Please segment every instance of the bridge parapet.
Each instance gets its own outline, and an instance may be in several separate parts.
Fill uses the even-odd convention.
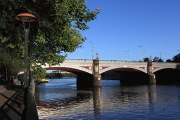
[[[171,66],[178,65],[176,66],[180,65],[180,63],[170,63],[158,62],[153,62],[154,65],[165,66]]]
[[[105,62],[109,63],[112,62],[125,63],[146,63],[148,62],[135,61],[128,61],[116,60],[100,60],[101,62]]]
[[[118,68],[130,68],[135,69],[141,71],[145,73],[147,73],[147,62],[132,62],[118,61],[100,61],[100,73],[103,73],[110,70]]]
[[[62,63],[59,64],[62,65],[72,65],[75,66],[73,65],[78,66],[84,66],[82,65],[92,66],[92,60],[66,60]]]
[[[91,74],[92,74],[92,60],[66,60],[62,63],[57,64],[59,65],[51,65],[47,64],[42,66],[44,68],[50,70],[59,70],[57,69],[62,70],[66,70],[71,72],[74,71],[80,71],[85,72]]]
[[[176,69],[180,70],[180,63],[166,63],[156,62],[151,63],[153,64],[153,65],[152,69],[153,73],[157,71],[162,69],[166,69],[171,68],[172,69]]]
[[[147,73],[147,62],[126,61],[110,60],[99,60],[99,70],[100,74],[101,74],[107,71],[119,68],[130,68],[141,71],[145,73]],[[55,65],[49,66],[48,64],[44,66],[41,67],[46,68],[58,68],[59,66],[59,69],[64,68],[68,68],[65,70],[73,71],[77,70],[83,71],[88,73],[93,74],[92,71],[93,71],[92,68],[93,61],[88,59],[70,59],[64,61],[64,62],[57,65]],[[176,69],[180,70],[180,63],[167,63],[153,62],[152,65],[152,73],[153,73],[159,70],[169,68]]]

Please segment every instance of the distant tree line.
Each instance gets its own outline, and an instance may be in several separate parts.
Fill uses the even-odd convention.
[[[154,62],[166,62],[179,63],[180,61],[180,53],[178,53],[178,54],[172,57],[172,59],[168,59],[164,61],[164,60],[158,57],[155,57],[151,60]],[[152,59],[147,57],[142,60],[145,62],[146,62],[150,60],[150,59]]]
[[[46,78],[51,78],[49,79],[54,78],[62,78],[62,74],[58,73],[46,73]]]
[[[76,77],[76,75],[72,73],[46,73],[46,78],[57,78],[70,77]]]

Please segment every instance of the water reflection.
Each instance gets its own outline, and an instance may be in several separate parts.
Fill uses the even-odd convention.
[[[178,114],[180,109],[180,86],[158,86],[154,85],[148,86],[123,86],[125,87],[119,85],[118,81],[103,81],[103,88],[98,88],[82,90],[77,90],[75,84],[76,81],[72,79],[67,81],[63,80],[53,80],[49,83],[44,85],[37,86],[37,103],[38,111],[40,119],[92,119],[96,120],[105,119],[136,119],[140,120],[149,119],[180,119],[180,114]]]
[[[148,95],[149,105],[149,109],[153,111],[155,110],[155,107],[154,107],[156,100],[156,85],[149,85],[148,88]]]
[[[92,92],[93,90],[93,101],[94,115],[94,119],[99,120],[100,120],[100,111],[101,103],[102,99],[101,101],[102,95],[102,88],[93,88]]]

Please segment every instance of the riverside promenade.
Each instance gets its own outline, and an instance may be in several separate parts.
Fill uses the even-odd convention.
[[[22,88],[20,85],[0,85],[0,120],[38,120],[38,116],[35,102],[34,95],[35,86],[31,84],[29,88],[27,89]]]

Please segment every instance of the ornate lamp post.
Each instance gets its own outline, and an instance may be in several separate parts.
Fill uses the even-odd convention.
[[[15,18],[16,20],[21,21],[22,21],[25,33],[25,37],[24,48],[24,86],[27,87],[28,85],[28,36],[30,28],[30,24],[31,22],[35,22],[36,21],[36,17],[33,15],[29,13],[22,13],[18,14]]]

